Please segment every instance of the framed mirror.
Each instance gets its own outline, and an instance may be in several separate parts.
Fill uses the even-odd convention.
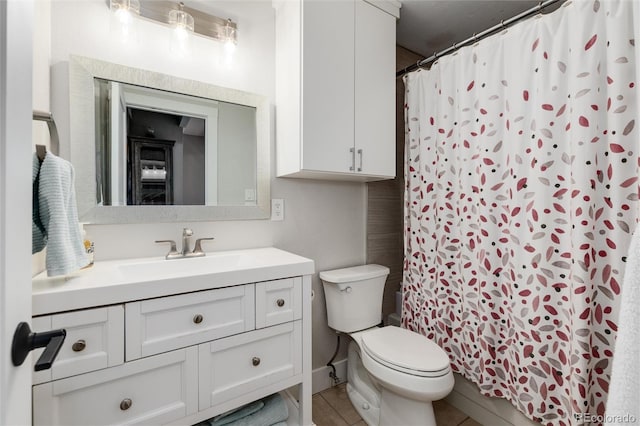
[[[245,92],[78,56],[71,56],[69,62],[69,153],[76,172],[76,188],[80,221],[94,223],[121,223],[251,219],[269,218],[270,152],[269,105],[265,97]]]

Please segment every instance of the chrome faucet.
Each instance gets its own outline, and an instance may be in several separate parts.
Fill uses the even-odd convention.
[[[156,243],[170,243],[170,250],[165,257],[166,260],[193,257],[201,257],[206,255],[201,246],[201,242],[207,240],[213,240],[213,237],[201,238],[196,240],[193,251],[190,251],[190,237],[194,234],[191,228],[183,228],[182,239],[182,250],[178,253],[176,246],[176,242],[173,240],[155,240]]]
[[[193,233],[192,229],[188,228],[183,228],[182,237],[182,249],[181,253],[183,257],[186,257],[189,252],[189,248],[190,238],[193,234]]]

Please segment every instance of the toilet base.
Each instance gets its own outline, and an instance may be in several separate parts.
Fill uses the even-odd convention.
[[[348,349],[348,361],[347,366],[348,380],[346,388],[348,396],[353,406],[364,421],[370,426],[376,426],[379,424],[380,408],[380,390],[371,380],[363,365],[358,351],[358,347],[354,342],[350,342]]]
[[[364,367],[360,354],[358,345],[352,341],[348,348],[348,373],[347,394],[357,412],[369,426],[436,426],[432,403],[427,401],[420,401],[403,397],[376,383]]]
[[[433,408],[431,402],[418,401],[399,396],[383,387],[381,394],[381,401],[379,426],[396,426],[400,425],[407,426],[436,426],[435,418]]]

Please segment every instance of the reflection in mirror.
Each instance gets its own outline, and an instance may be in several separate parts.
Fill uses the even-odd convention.
[[[265,97],[218,86],[77,56],[70,56],[68,69],[69,93],[69,154],[76,171],[76,188],[80,220],[92,223],[121,223],[245,219],[269,218],[270,152],[269,106]]]
[[[96,200],[99,205],[110,206],[141,205],[256,205],[256,108],[112,81],[95,77],[96,141]]]

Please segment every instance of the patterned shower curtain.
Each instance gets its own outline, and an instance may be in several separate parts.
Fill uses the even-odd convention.
[[[406,76],[405,264],[402,325],[434,340],[449,354],[454,370],[476,383],[483,394],[507,399],[530,418],[548,425],[578,425],[588,416],[604,415],[616,331],[620,290],[630,237],[638,222],[640,132],[632,15],[632,0],[572,1],[552,13],[529,20],[438,61],[429,71],[417,71]]]

